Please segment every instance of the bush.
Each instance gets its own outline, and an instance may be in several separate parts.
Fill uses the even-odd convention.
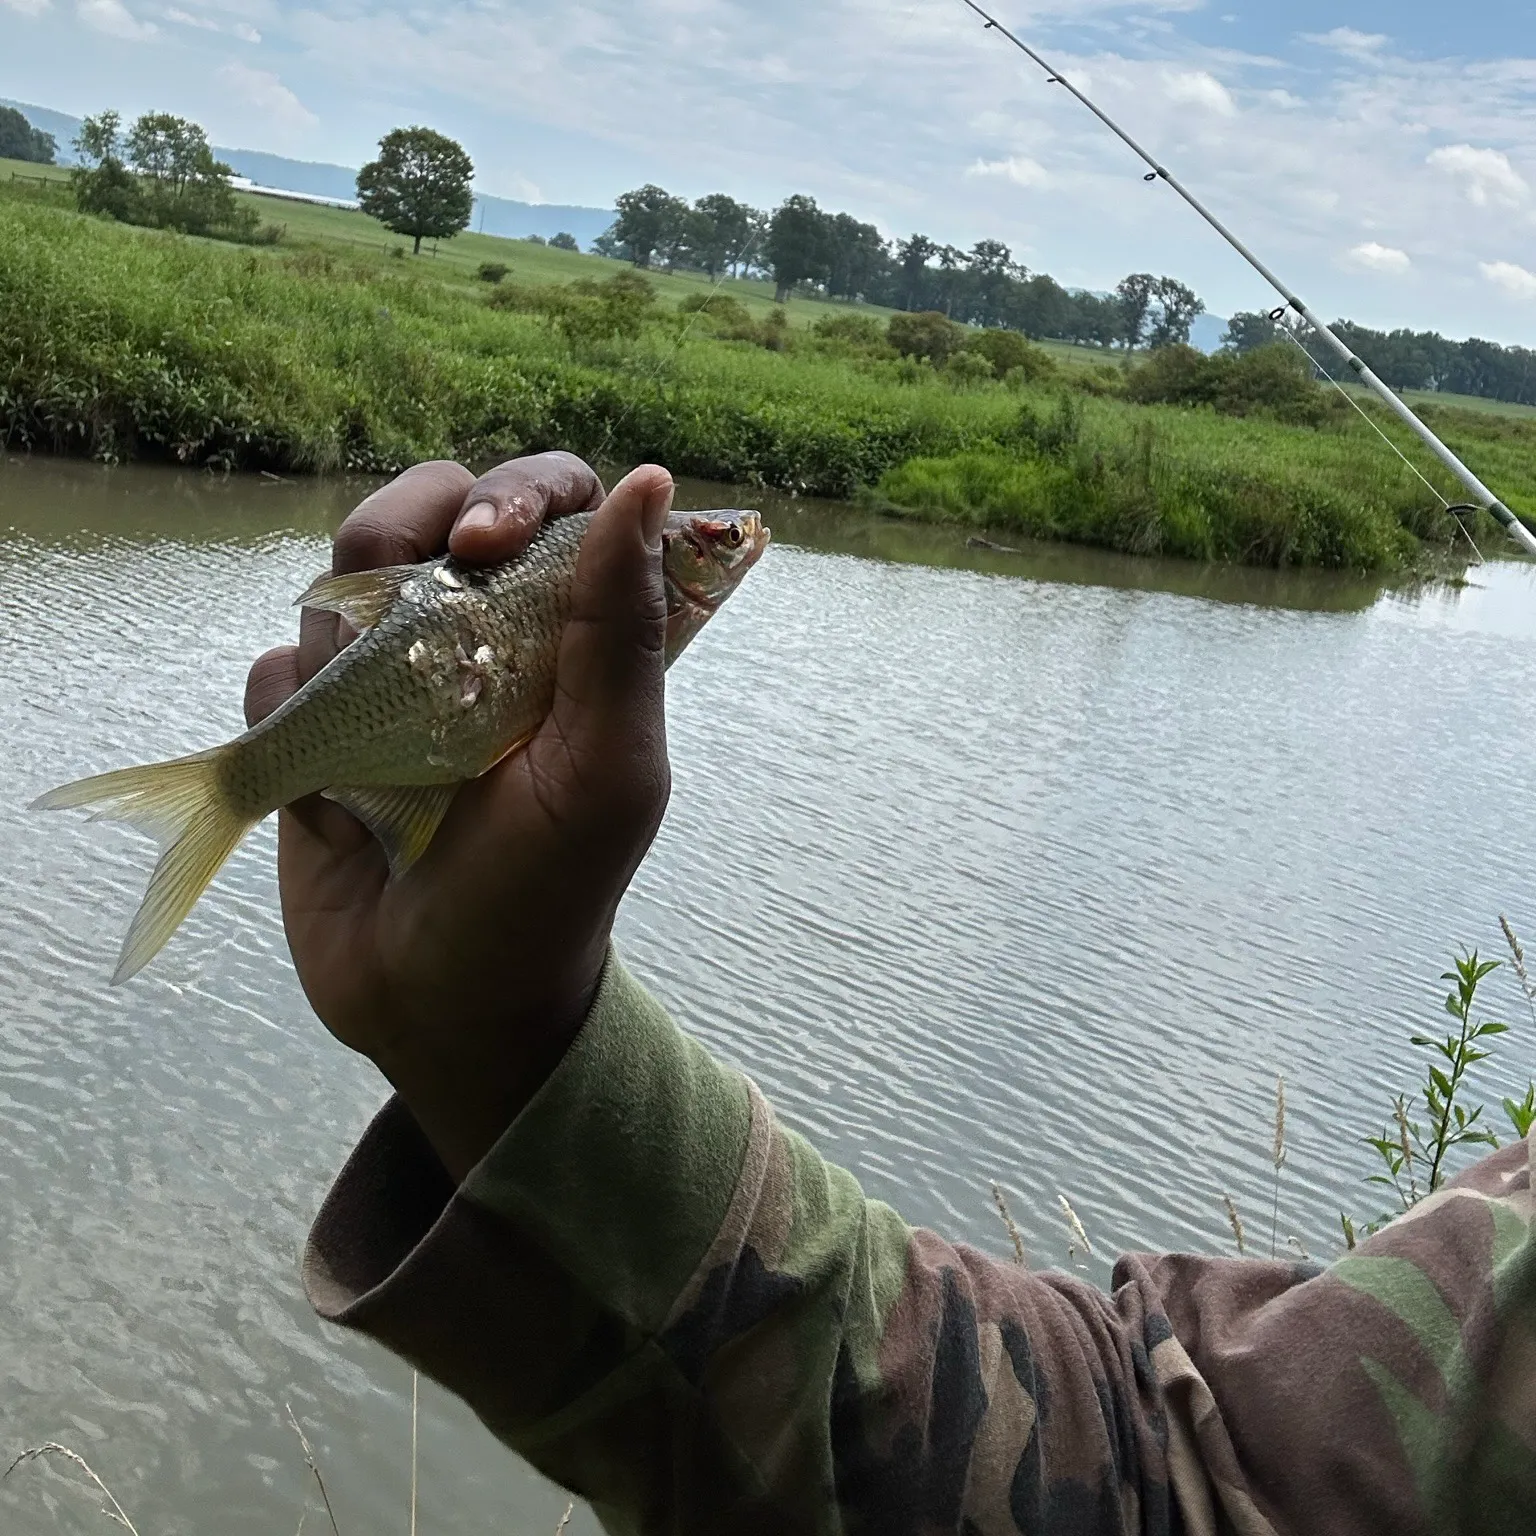
[[[887,341],[902,356],[926,360],[939,367],[959,348],[966,335],[965,329],[938,312],[900,313],[892,316],[887,327]]]
[[[550,247],[571,252],[580,252],[579,243],[573,235],[567,232],[559,232],[549,240]]]
[[[499,285],[509,274],[510,268],[507,264],[498,262],[484,262],[477,267],[476,275],[479,280],[494,285]]]
[[[1320,426],[1333,417],[1343,403],[1313,382],[1311,361],[1286,343],[1279,343],[1240,354],[1207,356],[1184,344],[1157,349],[1125,382],[1124,394],[1137,403],[1208,407],[1236,417],[1263,413],[1296,425]]]
[[[885,329],[876,317],[850,313],[826,315],[818,319],[812,328],[813,335],[837,349],[875,353],[890,353]]]
[[[685,319],[701,316],[708,322],[708,332],[729,339],[742,339],[754,332],[755,323],[746,307],[734,297],[716,292],[705,294],[690,294],[680,301],[677,307],[679,315]]]
[[[961,389],[974,388],[994,378],[993,364],[985,357],[968,349],[953,353],[947,360],[942,371],[946,379],[955,387]]]
[[[1091,368],[1075,367],[1063,371],[1063,382],[1076,392],[1095,397],[1121,396],[1125,393],[1126,374],[1122,369],[1109,364],[1099,364]]]
[[[1046,350],[1031,343],[1019,332],[1006,329],[988,329],[968,335],[963,344],[965,351],[987,359],[996,377],[1005,378],[1011,375],[1021,382],[1029,383],[1048,378],[1056,372],[1056,367]]]

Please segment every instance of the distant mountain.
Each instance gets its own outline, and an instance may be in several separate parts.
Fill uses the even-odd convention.
[[[1199,350],[1208,354],[1217,351],[1220,347],[1229,322],[1226,318],[1208,314],[1202,314],[1193,322],[1190,339],[1191,344]]]
[[[585,248],[609,227],[616,217],[615,211],[579,206],[529,203],[487,195],[477,195],[471,229],[491,235],[514,238],[538,235],[547,239],[561,232],[570,233]],[[354,201],[357,169],[332,164],[302,161],[262,152],[215,145],[214,153],[240,176],[269,189],[298,192],[339,201]],[[0,103],[20,110],[34,126],[55,136],[60,164],[74,164],[77,158],[70,145],[79,130],[80,119],[27,103],[0,99]]]

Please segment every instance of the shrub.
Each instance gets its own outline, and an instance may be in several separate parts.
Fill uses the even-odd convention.
[[[976,387],[994,378],[993,364],[985,357],[968,349],[953,353],[947,360],[942,371],[946,379],[957,389],[968,389]]]
[[[908,313],[892,315],[887,327],[887,341],[902,356],[926,360],[939,367],[959,348],[965,336],[965,329],[938,312]]]
[[[818,319],[812,328],[812,333],[821,341],[833,344],[834,348],[850,351],[888,352],[888,345],[885,328],[876,317],[849,313],[826,315]]]
[[[567,232],[560,232],[550,239],[549,244],[551,248],[559,249],[571,252],[580,252],[579,243],[573,235]]]
[[[1032,382],[1048,378],[1056,372],[1055,364],[1045,350],[1029,342],[1020,332],[999,328],[982,330],[967,336],[963,344],[965,351],[987,359],[996,377],[1005,378],[1012,375],[1021,382]]]
[[[1124,394],[1127,375],[1122,369],[1109,364],[1098,364],[1091,368],[1075,367],[1064,372],[1063,382],[1076,392],[1095,397],[1119,396]]]
[[[498,285],[508,276],[510,268],[507,264],[498,262],[485,262],[478,266],[476,274],[479,280],[494,285]]]
[[[1279,343],[1240,354],[1207,356],[1188,346],[1180,345],[1157,349],[1125,382],[1124,394],[1136,403],[1207,406],[1228,415],[1241,416],[1263,413],[1296,425],[1320,426],[1332,417],[1343,403],[1313,382],[1311,361],[1286,343]]]
[[[715,293],[687,295],[678,305],[678,314],[686,319],[700,315],[707,321],[713,334],[728,339],[755,339],[755,323],[746,307],[731,295]]]

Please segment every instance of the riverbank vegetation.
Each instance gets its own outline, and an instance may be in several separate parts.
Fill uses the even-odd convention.
[[[1273,356],[1215,364],[1173,352],[1139,373],[1085,351],[1069,362],[1010,333],[955,326],[941,317],[905,317],[905,329],[859,307],[780,310],[693,286],[682,305],[663,301],[661,284],[592,258],[529,247],[596,276],[558,284],[528,281],[520,242],[482,242],[512,253],[509,276],[480,278],[469,263],[438,281],[431,262],[355,259],[320,249],[245,249],[79,216],[43,188],[0,196],[0,435],[8,446],[113,458],[151,458],[230,469],[391,471],[425,456],[454,455],[474,462],[559,444],[613,463],[655,457],[680,473],[840,498],[868,495],[892,511],[1132,550],[1259,563],[1398,569],[1453,533],[1432,495],[1358,420]],[[1535,429],[1518,420],[1443,413],[1437,424],[1521,512],[1536,515]]]

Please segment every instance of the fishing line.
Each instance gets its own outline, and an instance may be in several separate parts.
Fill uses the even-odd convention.
[[[1270,315],[1276,329],[1353,406],[1361,419],[1407,466],[1436,500],[1449,518],[1453,518],[1467,540],[1480,565],[1487,565],[1469,528],[1457,514],[1463,511],[1480,511],[1469,502],[1460,502],[1455,507],[1442,496],[1435,484],[1381,429],[1381,425],[1341,383],[1301,343],[1301,338],[1280,320],[1285,310],[1276,308]]]
[[[984,30],[995,31],[1036,64],[1046,75],[1047,83],[1062,86],[1150,168],[1143,181],[1166,183],[1286,300],[1286,308],[1292,309],[1338,354],[1363,385],[1371,389],[1421,439],[1477,501],[1479,508],[1488,511],[1526,552],[1536,556],[1536,536],[1382,380],[1202,202],[1133,137],[1043,57],[974,0],[960,1],[985,24]]]
[[[1270,318],[1279,332],[1297,348],[1307,360],[1338,392],[1377,434],[1388,447],[1431,493],[1447,514],[1451,516],[1471,547],[1479,565],[1486,563],[1465,523],[1456,513],[1460,509],[1451,505],[1446,498],[1393,441],[1340,382],[1331,375],[1326,368],[1311,355],[1291,329],[1283,324],[1284,308],[1271,312]],[[1461,504],[1469,510],[1480,510],[1468,504]]]

